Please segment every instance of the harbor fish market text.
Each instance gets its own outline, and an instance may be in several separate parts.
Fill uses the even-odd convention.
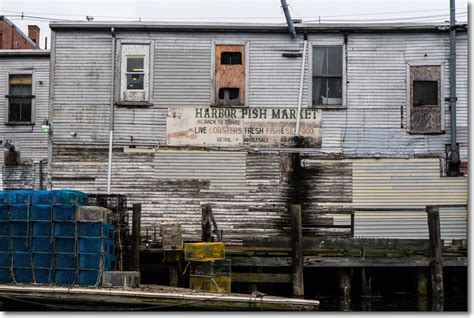
[[[298,113],[296,109],[280,108],[202,108],[185,107],[181,108],[169,108],[167,112],[166,127],[167,145],[212,146],[220,146],[224,147],[243,146],[275,147],[296,145],[294,138]],[[321,112],[316,109],[302,109],[299,114],[300,125],[299,130],[299,135],[304,138],[304,146],[321,147]]]

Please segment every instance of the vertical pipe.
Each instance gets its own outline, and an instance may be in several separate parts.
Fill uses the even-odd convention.
[[[107,187],[107,194],[110,194],[111,190],[111,183],[112,163],[113,141],[114,119],[114,100],[115,70],[115,32],[114,28],[111,28],[112,40],[112,57],[111,80],[111,84],[110,107],[110,121],[109,144],[108,168]]]
[[[298,100],[298,105],[296,127],[295,132],[295,136],[299,136],[300,116],[302,101],[303,90],[304,76],[305,67],[307,44],[307,40],[304,40],[301,71],[300,76],[300,82]]]
[[[140,255],[141,235],[140,230],[141,232],[141,205],[142,204],[138,203],[133,204],[132,228],[132,271],[140,271]]]
[[[304,279],[303,248],[302,226],[301,205],[290,205],[291,215],[291,220],[292,242],[292,261],[293,273],[292,277],[293,285],[293,295],[296,297],[304,297]]]
[[[296,37],[296,32],[293,25],[290,13],[288,9],[288,5],[286,1],[287,0],[281,0],[281,4],[284,12],[290,34],[291,37],[294,38]]]
[[[456,144],[456,99],[457,101],[456,92],[456,36],[455,23],[456,25],[455,16],[455,0],[450,0],[450,97],[451,133],[451,148],[450,161],[456,163],[458,162],[459,158],[458,150]]]

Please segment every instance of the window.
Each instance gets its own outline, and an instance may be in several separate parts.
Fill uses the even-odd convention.
[[[425,134],[442,133],[442,125],[443,121],[441,100],[442,86],[441,66],[423,65],[413,65],[408,68],[409,76],[408,96],[409,114],[409,132],[413,134]]]
[[[313,89],[312,94],[313,106],[326,105],[338,105],[342,106],[343,88],[343,46],[313,46],[313,63],[312,67],[313,71],[312,77],[313,79],[312,83]]]
[[[245,106],[245,86],[246,82],[245,65],[245,45],[215,45],[215,87],[214,106]]]
[[[9,74],[8,81],[8,92],[7,96],[8,102],[8,112],[7,123],[33,123],[33,98],[35,97],[33,93],[33,85],[32,74]]]
[[[148,105],[152,102],[151,97],[151,81],[150,74],[152,74],[150,67],[150,44],[127,44],[121,43],[121,74],[120,97],[119,106],[120,104],[129,105]]]

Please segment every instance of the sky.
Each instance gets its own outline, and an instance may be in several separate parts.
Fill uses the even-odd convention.
[[[63,0],[59,1],[49,0],[0,0],[0,15],[4,15],[13,22],[27,35],[27,25],[35,24],[39,26],[41,30],[40,48],[45,48],[45,37],[48,37],[48,49],[50,41],[49,20],[73,20],[86,21],[86,17],[93,17],[94,21],[137,21],[224,22],[286,23],[280,0],[135,0]],[[398,22],[438,22],[442,23],[449,20],[449,0],[399,0],[395,1],[383,0],[287,0],[292,18],[299,18],[306,22],[321,23]],[[467,22],[467,6],[468,0],[456,0],[456,15],[459,22]]]

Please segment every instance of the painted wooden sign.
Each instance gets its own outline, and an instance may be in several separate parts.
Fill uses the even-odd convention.
[[[276,147],[292,147],[297,145],[294,138],[297,118],[297,109],[293,108],[239,108],[184,107],[180,108],[169,108],[167,112],[166,127],[166,139],[167,145],[232,147],[241,146]],[[321,148],[321,113],[318,109],[301,109],[300,114],[299,134],[302,138],[299,146]]]

